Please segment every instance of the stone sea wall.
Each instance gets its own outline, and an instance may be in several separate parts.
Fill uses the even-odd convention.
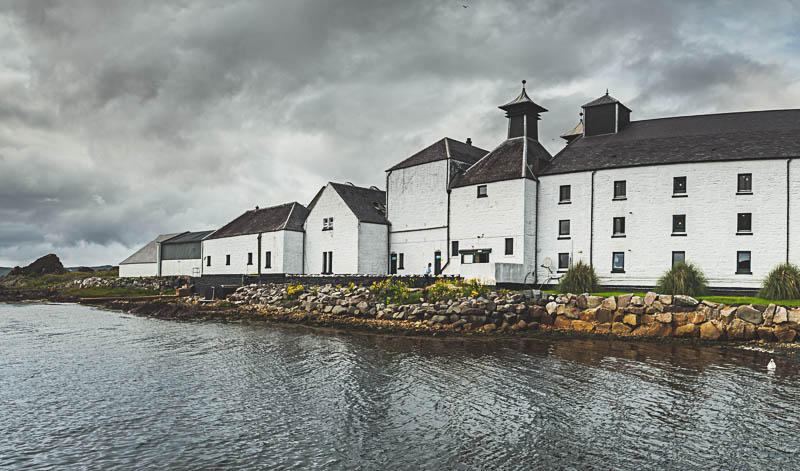
[[[422,327],[470,332],[517,331],[532,329],[550,329],[638,337],[677,337],[713,340],[755,340],[790,342],[795,340],[800,326],[800,310],[774,304],[731,306],[695,299],[688,296],[659,295],[650,291],[643,297],[630,294],[604,298],[590,295],[553,295],[539,299],[525,299],[521,294],[492,292],[484,296],[461,298],[439,303],[391,304],[377,298],[365,287],[336,287],[329,285],[314,288],[306,292],[289,294],[285,285],[250,285],[238,288],[229,300],[235,304],[273,313],[304,313],[316,315],[364,318],[411,323],[416,327]]]

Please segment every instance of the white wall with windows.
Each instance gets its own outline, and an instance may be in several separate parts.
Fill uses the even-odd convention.
[[[261,252],[259,261],[259,234],[250,234],[214,239],[207,239],[202,241],[202,271],[205,275],[228,274],[246,274],[251,275],[277,273],[302,273],[303,236],[301,232],[295,231],[274,231],[261,233]]]
[[[332,186],[328,185],[324,189],[322,193],[309,213],[304,226],[306,235],[305,242],[305,262],[304,269],[306,274],[320,274],[324,273],[341,274],[354,274],[359,273],[359,221]],[[380,260],[385,263],[386,256]]]

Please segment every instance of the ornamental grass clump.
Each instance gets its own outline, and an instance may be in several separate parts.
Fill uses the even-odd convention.
[[[701,269],[690,263],[678,262],[660,278],[655,289],[659,294],[676,295],[686,295],[694,297],[702,296],[707,293],[707,280]]]
[[[558,284],[557,289],[560,293],[591,293],[599,291],[599,282],[593,266],[585,263],[580,259],[576,264],[572,265],[562,277]]]
[[[758,294],[760,298],[771,300],[781,300],[800,299],[800,270],[796,265],[789,263],[785,263],[779,265],[771,271],[762,283],[762,286]]]

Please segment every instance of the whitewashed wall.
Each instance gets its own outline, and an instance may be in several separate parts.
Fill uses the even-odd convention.
[[[207,239],[203,241],[203,259],[202,264],[203,274],[259,274],[258,234],[243,235],[216,239]],[[302,255],[302,233],[291,231],[274,231],[261,233],[261,254],[260,261],[262,274],[279,273],[301,273]],[[265,268],[265,255],[267,251],[271,252],[271,268]],[[249,252],[253,252],[253,265],[247,265]],[[231,257],[231,265],[226,265],[226,257],[229,253]],[[211,256],[211,266],[207,265],[207,256]]]
[[[312,209],[305,223],[306,238],[305,243],[305,274],[320,274],[323,269],[323,252],[333,251],[333,270],[335,274],[358,274],[358,247],[359,221],[334,189],[328,185]],[[323,218],[334,217],[333,230],[323,232]]]
[[[398,254],[402,253],[404,257],[403,269],[398,269],[398,274],[423,274],[428,263],[434,264],[435,251],[440,251],[442,255],[442,267],[447,263],[447,205],[448,161],[444,160],[392,171],[388,174],[387,195],[387,216],[391,224],[390,252]]]
[[[786,161],[782,160],[760,161],[714,162],[655,166],[598,171],[595,176],[595,187],[593,263],[603,285],[653,285],[670,266],[672,251],[686,251],[686,260],[699,266],[707,276],[711,287],[744,287],[757,288],[765,275],[775,266],[786,259]],[[588,260],[589,240],[589,198],[591,172],[543,177],[540,207],[540,256],[550,256],[557,264],[557,253],[571,250],[575,257]],[[736,251],[752,251],[752,275],[736,275]],[[752,213],[753,236],[737,235],[737,215],[740,211]],[[738,173],[753,173],[753,195],[736,195]],[[674,214],[686,214],[686,236],[672,236],[672,218]],[[673,198],[673,179],[677,176],[687,176],[687,198]],[[571,241],[558,241],[558,219],[571,219]],[[561,184],[572,184],[572,205],[558,205],[558,191]],[[626,238],[612,238],[613,217],[626,217]],[[611,273],[612,252],[625,252],[625,273]],[[613,183],[617,180],[626,180],[627,200],[613,201]],[[800,176],[792,185],[794,201],[800,201]]]
[[[523,179],[487,183],[487,198],[477,198],[477,185],[452,189],[451,197],[451,240],[459,240],[459,250],[472,249],[491,249],[490,263],[480,264],[461,264],[459,259],[453,258],[445,273],[459,274],[468,278],[477,278],[490,283],[499,282],[518,282],[514,280],[495,280],[495,263],[523,264],[525,251],[526,213],[525,197],[533,187]],[[514,239],[514,254],[505,256],[505,240],[508,236]]]
[[[358,274],[375,274],[384,275],[388,273],[388,226],[379,224],[367,223],[359,223],[358,236]],[[334,267],[336,262],[334,257]]]
[[[137,264],[123,264],[119,265],[119,277],[151,277],[157,275],[157,263],[139,263]]]
[[[201,259],[184,259],[182,260],[162,260],[161,265],[161,276],[201,276]]]

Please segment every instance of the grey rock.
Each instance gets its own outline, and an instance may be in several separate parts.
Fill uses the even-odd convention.
[[[760,311],[751,306],[743,305],[737,308],[736,313],[737,318],[741,319],[752,324],[761,324],[764,320]]]
[[[586,298],[586,302],[587,308],[593,309],[599,307],[602,303],[604,299],[602,296],[589,296],[587,297]]]
[[[431,319],[432,323],[437,324],[444,323],[448,321],[449,319],[447,316],[443,315],[435,315],[431,317]]]
[[[650,291],[652,292],[647,292],[644,299],[644,304],[648,306],[652,305],[654,301],[656,301],[657,297],[657,293]]]
[[[772,320],[774,324],[780,324],[788,322],[788,312],[786,308],[782,306],[777,306],[776,310]]]
[[[347,312],[347,308],[344,308],[346,307],[339,305],[337,305],[332,308],[331,313],[334,315],[339,315],[343,314]]]
[[[694,298],[690,296],[682,295],[674,295],[672,301],[675,306],[684,307],[696,307],[700,302]]]

